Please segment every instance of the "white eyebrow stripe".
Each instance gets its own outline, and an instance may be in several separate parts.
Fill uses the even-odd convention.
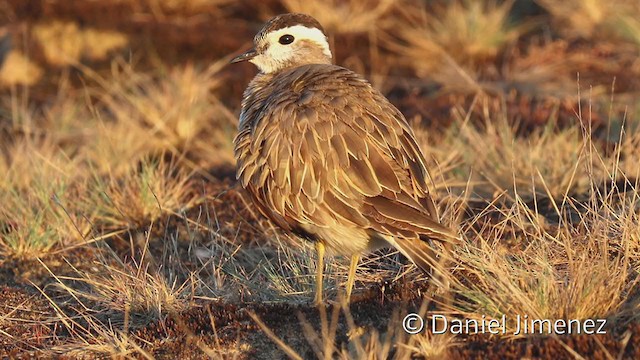
[[[294,36],[298,40],[302,40],[306,39],[311,40],[315,42],[322,47],[323,52],[327,57],[332,58],[332,54],[326,37],[324,33],[320,30],[316,28],[311,28],[301,25],[293,25],[295,26],[286,27],[272,32],[269,36],[277,41],[282,35],[290,34]]]

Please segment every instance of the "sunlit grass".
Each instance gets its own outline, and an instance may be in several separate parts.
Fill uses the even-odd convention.
[[[28,92],[18,92],[2,99],[2,104],[7,107],[4,138],[0,168],[5,175],[0,181],[2,240],[3,253],[21,257],[41,256],[55,248],[87,241],[87,236],[101,231],[100,227],[123,228],[147,223],[162,215],[193,206],[198,200],[189,181],[198,167],[195,163],[220,164],[232,158],[231,140],[228,136],[231,115],[210,92],[217,82],[213,74],[196,71],[193,67],[174,70],[167,81],[152,77],[136,76],[131,72],[114,82],[103,83],[104,87],[88,88],[100,101],[91,100],[85,93],[72,89],[64,77],[59,85],[61,96],[53,97],[45,107],[37,110],[29,105]]]
[[[448,334],[439,334],[435,335],[428,333],[424,334],[415,335],[407,344],[398,344],[398,347],[409,349],[408,353],[414,356],[417,354],[429,358],[439,358],[448,359],[453,357],[450,354],[450,350],[457,345],[456,336]]]
[[[552,15],[556,25],[566,38],[590,38],[612,40],[623,38],[638,42],[640,31],[640,26],[637,20],[640,14],[640,4],[633,0],[614,0],[610,1],[584,0],[554,1],[550,0],[535,0]]]
[[[54,144],[48,141],[26,139],[9,145],[9,161],[0,158],[0,170],[5,174],[0,181],[0,225],[0,254],[28,259],[43,256],[54,248],[80,240],[89,230],[89,224],[79,211],[74,201],[68,201],[78,195],[77,189],[73,189],[74,171],[77,163],[70,159]]]
[[[637,291],[637,271],[639,258],[633,249],[637,247],[638,216],[631,211],[639,199],[633,198],[626,208],[620,209],[609,203],[586,210],[577,224],[563,224],[557,229],[541,219],[541,214],[520,202],[507,209],[499,210],[505,219],[502,224],[473,233],[473,241],[469,241],[460,251],[459,256],[463,269],[460,274],[466,278],[458,291],[464,300],[458,305],[463,317],[480,319],[482,315],[498,318],[505,314],[510,320],[509,327],[515,330],[516,315],[537,319],[577,319],[618,318],[624,321],[634,314],[639,304],[633,294]],[[500,243],[508,239],[525,250],[508,250]],[[583,205],[568,203],[578,208]]]
[[[72,65],[78,63],[83,59],[94,60],[103,60],[109,53],[122,48],[127,45],[128,41],[127,37],[122,33],[115,31],[108,31],[98,30],[91,28],[82,28],[75,22],[51,21],[53,22],[38,24],[33,28],[33,33],[34,37],[42,48],[47,61],[51,64],[59,66]]]
[[[231,180],[218,180],[211,169],[233,164],[232,141],[239,111],[222,103],[219,95],[228,90],[222,60],[212,64],[163,65],[144,71],[119,58],[113,59],[110,74],[83,67],[82,60],[104,59],[128,44],[128,38],[116,32],[103,32],[64,20],[38,24],[31,31],[47,62],[62,67],[74,65],[50,94],[27,86],[50,74],[16,50],[10,52],[0,75],[5,90],[0,101],[0,264],[21,264],[37,257],[48,272],[40,277],[12,269],[30,292],[47,300],[52,310],[45,325],[53,329],[49,342],[32,345],[43,356],[153,358],[172,334],[152,344],[136,336],[136,330],[154,323],[160,327],[181,321],[200,306],[235,306],[239,314],[249,307],[290,306],[293,317],[297,309],[308,310],[314,294],[317,258],[312,246],[297,238],[288,239],[261,221],[239,215],[257,211],[249,202],[221,196],[228,191],[243,195]],[[614,45],[594,50],[616,63],[618,46],[628,51],[638,44],[638,10],[632,1],[617,0],[608,5],[591,1],[560,3],[539,0],[556,21],[542,31],[531,22],[512,23],[513,1],[306,1],[282,0],[279,5],[316,16],[331,34],[369,33],[395,53],[368,59],[378,45],[372,42],[370,55],[354,53],[345,62],[385,70],[384,81],[400,88],[436,83],[441,88],[465,93],[510,91],[504,98],[477,97],[467,111],[461,98],[446,98],[453,127],[423,128],[419,117],[412,121],[430,168],[432,193],[440,205],[442,222],[459,232],[465,241],[456,249],[450,278],[456,298],[446,309],[451,315],[472,319],[529,314],[529,318],[608,318],[613,327],[638,322],[638,273],[640,266],[640,202],[637,192],[640,165],[636,94],[615,95],[615,108],[628,106],[628,116],[610,115],[608,144],[581,114],[580,103],[564,128],[554,127],[560,102],[575,99],[575,72],[607,65],[572,48],[574,39],[605,39]],[[415,305],[433,294],[424,294],[430,278],[395,252],[382,250],[364,257],[357,271],[353,307],[341,304],[349,258],[327,257],[324,281],[325,299],[336,306],[329,315],[325,307],[313,318],[300,317],[301,337],[317,358],[442,358],[466,342],[458,336],[405,335],[399,320],[409,310],[399,307],[394,316],[386,316],[387,328],[362,325],[351,313],[397,300]],[[138,20],[176,18],[191,21],[236,6],[227,0],[124,0],[132,5]],[[216,333],[193,333],[183,324],[177,327],[204,356],[245,356],[259,349],[252,342],[262,334],[239,332],[235,340],[207,347],[218,339]],[[520,95],[541,97],[552,102],[545,125],[523,133],[514,122],[526,121],[510,101]],[[298,344],[284,344],[268,335],[293,358],[300,357]],[[411,101],[421,102],[440,92],[430,90]],[[602,95],[602,84],[593,83],[590,94]],[[537,32],[531,39],[521,36],[533,28]],[[638,71],[632,67],[619,76],[631,76]],[[48,263],[67,265],[53,269]],[[398,64],[389,60],[400,54]],[[209,314],[211,324],[220,320]]]
[[[82,272],[78,272],[78,277],[62,277],[61,280],[74,281],[79,281],[89,286],[89,290],[85,291],[74,289],[60,283],[61,289],[69,293],[86,304],[103,311],[117,313],[121,321],[126,317],[133,322],[125,325],[136,327],[161,318],[167,314],[180,312],[187,308],[189,296],[189,283],[178,284],[169,281],[162,273],[150,268],[148,264],[127,264],[111,265],[95,263],[99,270],[98,274],[89,274]],[[111,318],[115,325],[116,318]]]
[[[0,87],[15,85],[32,85],[38,82],[41,78],[43,74],[43,70],[26,56],[16,51],[10,51],[5,59],[0,69]]]
[[[575,166],[577,162],[582,160],[584,148],[580,137],[581,131],[575,128],[564,131],[556,131],[551,127],[535,131],[526,138],[517,136],[507,123],[498,124],[488,120],[485,131],[479,131],[472,126],[452,127],[450,136],[461,143],[465,143],[467,147],[460,155],[464,164],[474,164],[461,174],[463,179],[474,175],[486,183],[485,191],[498,192],[509,188],[511,195],[517,186],[520,197],[525,195],[530,198],[543,191],[541,185],[546,184],[551,195],[557,198],[570,189],[572,193],[583,193],[587,188],[586,169]]]
[[[178,17],[191,16],[206,13],[217,13],[220,9],[223,6],[233,2],[232,0],[122,0],[122,2],[128,3],[135,9],[142,12],[149,12],[159,19],[163,19],[167,17]]]
[[[188,281],[179,284],[165,273],[170,267],[163,269],[152,269],[147,261],[124,263],[107,251],[105,256],[98,256],[92,263],[93,270],[89,271],[86,263],[81,270],[73,267],[73,276],[53,274],[46,264],[41,263],[56,281],[51,286],[56,289],[57,297],[64,297],[73,302],[75,307],[61,309],[52,297],[48,299],[56,310],[57,319],[52,319],[72,334],[70,341],[48,350],[54,353],[80,357],[101,355],[118,356],[130,356],[134,354],[149,355],[142,347],[143,343],[136,337],[129,334],[129,329],[135,329],[187,309],[193,285]]]
[[[495,1],[482,2],[476,1],[456,0],[449,4],[437,3],[428,8],[417,6],[410,6],[402,8],[407,20],[391,33],[392,37],[385,41],[388,47],[406,57],[408,62],[417,70],[419,76],[429,78],[447,88],[473,92],[480,89],[478,72],[489,62],[493,61],[504,49],[518,39],[530,26],[525,23],[519,24],[510,23],[509,14],[513,1],[499,3]],[[401,39],[406,45],[397,43],[397,38]]]
[[[322,1],[286,0],[282,0],[283,5],[291,12],[296,12],[305,13],[314,16],[327,30],[337,34],[344,33],[360,33],[367,32],[373,29],[381,23],[380,19],[391,9],[393,5],[399,2],[398,0],[354,0],[342,1],[338,0]]]
[[[639,305],[637,272],[640,265],[638,242],[640,198],[636,191],[638,166],[621,163],[620,158],[637,159],[634,146],[640,136],[636,131],[621,136],[616,152],[605,156],[586,128],[579,125],[589,121],[579,119],[575,129],[559,130],[551,128],[524,138],[516,137],[507,124],[498,120],[487,124],[483,131],[469,124],[454,128],[455,135],[438,144],[438,148],[448,155],[447,148],[455,149],[463,160],[459,165],[470,172],[453,169],[452,174],[468,178],[474,173],[480,176],[471,186],[452,188],[453,195],[473,190],[465,195],[474,203],[483,198],[486,207],[475,211],[461,226],[465,234],[465,243],[456,250],[456,268],[452,279],[459,301],[449,310],[466,318],[480,321],[483,316],[498,318],[505,314],[511,322],[507,325],[514,331],[516,315],[537,319],[585,319],[607,318],[611,321],[632,321]]]
[[[162,160],[143,160],[139,166],[121,177],[101,176],[96,174],[87,186],[87,194],[83,202],[86,209],[93,212],[95,219],[103,225],[108,227],[125,228],[132,226],[140,226],[161,216],[193,206],[198,201],[198,197],[189,187],[190,178],[191,174],[171,163],[161,159]]]
[[[235,117],[213,94],[221,85],[217,72],[223,63],[219,61],[208,69],[200,70],[191,65],[171,69],[165,74],[149,74],[136,71],[127,64],[114,65],[111,81],[96,77],[101,86],[94,90],[99,100],[93,107],[97,117],[102,135],[95,143],[89,144],[87,154],[92,164],[101,172],[118,174],[127,168],[122,165],[134,164],[145,156],[168,153],[180,158],[189,164],[196,163],[214,165],[230,162],[233,157],[231,135],[235,127]]]

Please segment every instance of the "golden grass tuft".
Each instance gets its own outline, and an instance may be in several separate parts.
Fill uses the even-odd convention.
[[[375,29],[379,26],[382,17],[391,10],[398,0],[352,0],[344,1],[340,0],[318,1],[292,0],[282,0],[282,2],[289,12],[296,12],[305,13],[314,16],[326,29],[332,33],[344,34],[345,33],[365,33]]]
[[[233,157],[231,147],[232,115],[211,92],[217,87],[216,68],[200,71],[191,66],[174,69],[166,79],[149,75],[134,75],[133,71],[120,73],[114,81],[108,81],[87,70],[87,81],[97,82],[83,91],[72,90],[66,77],[59,83],[60,96],[54,97],[45,105],[39,108],[29,106],[29,92],[15,92],[1,100],[8,120],[3,123],[0,169],[6,175],[0,181],[0,199],[7,205],[1,208],[1,253],[21,257],[39,256],[57,248],[87,242],[89,235],[102,231],[101,227],[122,229],[145,224],[163,215],[195,205],[202,196],[195,196],[191,179],[195,171],[230,161]]]
[[[640,134],[636,132],[625,133],[613,153],[605,156],[586,126],[590,121],[580,118],[574,128],[559,130],[548,127],[525,138],[516,136],[505,120],[487,121],[483,130],[467,123],[452,128],[452,133],[436,146],[443,152],[432,154],[454,164],[449,169],[449,178],[471,179],[473,173],[479,175],[477,179],[450,189],[452,196],[464,196],[474,202],[485,199],[486,207],[470,213],[470,218],[461,223],[466,242],[456,250],[456,269],[451,279],[459,300],[449,311],[466,319],[499,318],[505,314],[510,321],[508,327],[514,331],[516,315],[537,319],[586,319],[607,318],[611,323],[632,321],[639,306],[637,270],[640,266],[638,244],[640,197],[636,190],[639,184],[636,148]],[[452,157],[462,159],[459,163],[448,159]],[[631,159],[632,165],[619,159]],[[448,176],[436,173],[436,178]]]
[[[38,24],[33,27],[33,35],[41,47],[48,62],[53,65],[60,66],[73,65],[78,63],[84,58],[91,60],[103,60],[110,52],[122,48],[128,44],[127,36],[117,31],[108,31],[98,30],[91,28],[81,28],[76,22],[65,22],[56,20],[51,22]]]
[[[233,2],[232,0],[122,0],[120,1],[130,3],[135,10],[141,12],[151,12],[157,19],[161,19],[165,17],[174,15],[181,16],[196,16],[208,12],[217,12],[221,6],[227,5]]]
[[[57,312],[55,321],[72,335],[69,341],[49,349],[51,353],[79,357],[91,357],[108,355],[116,357],[126,357],[135,354],[149,358],[153,357],[141,348],[145,342],[129,334],[129,329],[135,329],[164,318],[168,315],[178,313],[186,309],[190,298],[190,284],[186,282],[179,285],[174,281],[169,280],[169,275],[159,269],[153,269],[147,264],[133,262],[125,264],[111,253],[106,256],[100,256],[91,263],[91,271],[85,263],[82,270],[72,267],[75,275],[56,275],[41,261],[41,265],[48,271],[54,280],[52,287],[56,289],[57,294],[55,298],[45,295]],[[63,297],[75,305],[71,307],[60,307],[58,301]],[[148,244],[148,237],[145,244],[145,252]],[[38,289],[44,294],[44,289]]]
[[[54,346],[47,355],[61,355],[80,359],[101,358],[106,357],[122,359],[138,358],[151,359],[155,359],[154,356],[143,349],[144,341],[128,334],[114,326],[101,323],[90,317],[84,317],[88,324],[87,329],[92,331],[82,334],[77,330],[72,342],[61,345]]]
[[[542,185],[546,185],[549,193],[555,198],[559,198],[569,189],[574,193],[583,193],[588,187],[587,169],[576,166],[585,155],[580,129],[573,128],[558,132],[551,127],[534,131],[527,138],[516,136],[515,131],[505,122],[497,124],[493,121],[486,121],[485,129],[480,131],[472,126],[452,127],[449,134],[460,146],[464,143],[466,147],[460,154],[463,164],[474,164],[467,169],[466,175],[462,175],[462,179],[471,177],[486,184],[485,189],[491,195],[508,189],[508,194],[515,196],[514,191],[518,190],[518,195],[529,200],[544,190]],[[550,157],[551,152],[554,156]]]
[[[633,0],[614,0],[610,1],[588,0],[571,0],[565,1],[543,0],[535,0],[551,14],[556,25],[564,36],[568,38],[603,39],[609,39],[613,37],[629,39],[637,43],[640,39],[640,24],[638,20],[640,16],[640,4]]]
[[[163,159],[157,160],[147,159],[142,161],[137,168],[120,177],[95,175],[93,180],[88,183],[86,198],[82,201],[87,212],[92,213],[94,218],[106,227],[125,228],[132,226],[141,226],[148,222],[153,221],[162,215],[170,213],[193,206],[199,199],[190,189],[189,184],[192,174]]]
[[[41,78],[43,74],[43,70],[24,55],[14,50],[9,52],[3,63],[0,67],[0,87],[19,85],[32,85],[38,82]]]
[[[639,174],[637,145],[640,139],[633,120],[610,131],[619,131],[615,148],[605,153],[603,143],[597,140],[590,126],[592,114],[579,111],[573,128],[557,129],[552,123],[525,135],[516,135],[516,130],[507,123],[507,111],[494,113],[474,108],[468,114],[462,113],[450,129],[436,136],[425,134],[418,128],[418,139],[428,139],[425,154],[435,162],[430,168],[437,188],[448,190],[447,212],[454,214],[460,211],[459,204],[467,202],[471,205],[460,222],[464,243],[456,249],[451,281],[458,300],[446,311],[463,319],[501,318],[505,314],[509,320],[507,337],[511,336],[516,327],[516,315],[537,319],[607,319],[612,326],[638,320],[635,313],[640,305],[637,271],[640,267],[639,246],[640,217]],[[478,121],[478,116],[485,116],[484,121]]]
[[[218,99],[213,93],[221,84],[217,73],[223,62],[219,62],[205,70],[200,70],[191,65],[172,69],[166,74],[152,75],[138,72],[126,64],[116,64],[110,81],[99,78],[100,87],[94,90],[99,100],[94,106],[97,118],[101,120],[102,135],[95,144],[89,145],[88,157],[91,163],[101,172],[116,173],[127,170],[125,165],[134,164],[146,155],[169,153],[188,162],[211,166],[230,162],[233,158],[231,135],[235,130],[235,116]]]
[[[449,334],[439,334],[435,335],[428,333],[420,334],[415,335],[405,344],[399,344],[398,347],[405,348],[407,349],[412,358],[418,355],[425,357],[427,359],[447,359],[451,358],[449,352],[452,347],[456,346],[456,336]]]
[[[0,253],[21,258],[34,258],[48,252],[52,249],[82,238],[89,230],[90,225],[79,211],[74,202],[67,197],[77,195],[76,190],[72,187],[77,163],[69,158],[53,143],[47,140],[22,139],[4,147],[8,157],[0,157],[0,170],[5,174],[0,182]]]
[[[90,275],[80,271],[77,277],[60,277],[61,280],[79,281],[88,285],[90,290],[84,291],[64,286],[62,287],[76,298],[97,309],[118,314],[117,318],[111,317],[115,326],[118,316],[122,322],[127,318],[131,323],[125,325],[131,327],[138,327],[154,320],[160,319],[168,314],[181,312],[187,308],[188,298],[188,282],[179,285],[175,282],[171,282],[158,270],[150,269],[148,265],[136,264],[121,264],[116,267],[104,264],[96,263],[99,271],[97,275]]]
[[[429,78],[447,88],[474,92],[479,89],[477,72],[487,63],[495,59],[504,48],[519,38],[531,25],[526,23],[515,25],[510,22],[509,13],[514,1],[497,2],[493,1],[481,2],[477,1],[457,0],[447,4],[435,4],[428,10],[425,5],[408,7],[402,12],[408,21],[400,24],[393,37],[385,40],[386,45],[391,49],[408,58],[407,60],[417,71],[419,76]],[[396,42],[398,38],[405,42],[405,46]]]
[[[640,304],[633,294],[637,289],[636,269],[640,266],[637,250],[638,215],[629,210],[638,205],[637,195],[627,204],[630,208],[620,208],[608,203],[588,209],[581,215],[578,224],[563,224],[555,228],[540,222],[540,213],[520,202],[507,209],[499,210],[505,219],[500,225],[474,232],[471,240],[458,253],[464,279],[457,291],[464,300],[457,307],[463,317],[480,320],[482,315],[493,318],[499,318],[505,314],[510,321],[508,327],[514,331],[516,315],[527,315],[533,319],[618,319],[624,321],[633,317]],[[506,249],[500,243],[509,238],[522,250]],[[563,198],[569,206],[582,207]]]

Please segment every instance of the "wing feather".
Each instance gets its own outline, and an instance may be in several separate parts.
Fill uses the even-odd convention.
[[[412,130],[404,117],[386,98],[353,72],[333,65],[308,65],[288,75],[296,79],[293,84],[271,79],[272,88],[252,95],[263,99],[247,99],[243,108],[239,134],[235,141],[238,164],[238,177],[259,205],[261,212],[286,229],[305,228],[305,224],[330,227],[332,223],[351,224],[395,238],[399,249],[419,265],[428,263],[431,259],[424,247],[429,245],[421,237],[451,242],[457,238],[449,229],[439,223],[437,213],[427,187],[428,174],[425,161]],[[274,110],[269,104],[277,94],[279,110]],[[327,76],[328,71],[335,72],[334,76]],[[293,85],[305,82],[306,87]]]
[[[353,185],[360,194],[360,196],[368,197],[371,196],[375,196],[382,191],[380,184],[376,175],[376,169],[374,169],[368,159],[365,157],[361,159],[356,159],[352,158],[350,161],[350,166],[346,169],[340,175],[350,179]]]

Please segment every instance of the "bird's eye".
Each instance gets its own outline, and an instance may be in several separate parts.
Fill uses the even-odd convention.
[[[287,35],[289,34],[285,35],[284,35],[279,38],[279,43],[285,45],[290,44],[294,41],[294,37],[291,35]]]

